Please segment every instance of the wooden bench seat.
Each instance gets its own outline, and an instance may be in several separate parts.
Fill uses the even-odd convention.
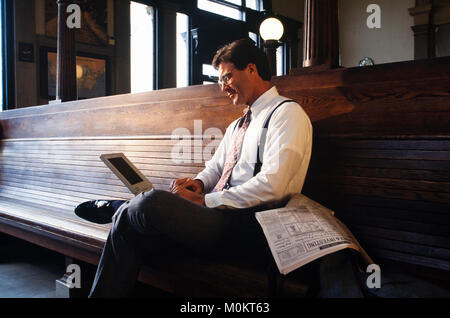
[[[203,167],[204,163],[180,163],[174,164],[171,160],[171,150],[180,141],[159,137],[148,137],[141,136],[126,138],[66,138],[16,139],[4,140],[2,147],[0,188],[0,231],[7,233],[57,251],[75,259],[90,263],[97,264],[111,225],[100,225],[85,221],[73,213],[74,207],[84,201],[98,199],[129,199],[133,197],[123,184],[99,159],[100,153],[124,152],[158,189],[167,189],[172,179],[184,177],[194,177]],[[176,251],[181,254],[176,263],[163,258],[142,269],[139,280],[179,295],[202,296],[242,296],[263,297],[269,294],[267,266],[244,261],[200,259],[187,253]],[[300,295],[306,292],[306,288],[303,284],[288,284],[285,289]],[[186,138],[184,142],[189,143],[195,141]],[[242,285],[236,283],[245,281]]]
[[[421,274],[428,272],[448,281],[450,266],[450,231],[449,206],[450,136],[448,128],[450,77],[450,57],[432,60],[382,65],[369,68],[340,69],[317,73],[286,76],[272,79],[281,94],[299,101],[311,118],[314,129],[313,153],[303,193],[332,209],[349,227],[375,262],[393,261],[406,270],[410,268]],[[223,133],[230,122],[242,114],[242,107],[234,107],[215,85],[207,85],[137,94],[122,95],[19,109],[0,113],[2,136],[0,143],[0,231],[51,249],[74,259],[97,265],[110,225],[99,225],[81,220],[73,214],[74,207],[81,202],[96,199],[129,199],[132,195],[98,158],[101,153],[124,152],[158,189],[167,189],[172,179],[195,176],[204,167],[204,150],[213,140],[200,138],[207,128],[216,128]],[[163,260],[144,267],[139,275],[141,281],[177,294],[196,296],[266,296],[273,292],[266,266],[245,262],[204,260],[185,254],[176,263]],[[306,291],[305,283],[295,273],[286,277],[284,295],[303,296]],[[185,160],[173,160],[173,151],[183,148]]]

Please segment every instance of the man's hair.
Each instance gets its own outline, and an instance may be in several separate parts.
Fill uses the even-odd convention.
[[[216,70],[222,62],[229,63],[233,63],[237,69],[242,70],[246,68],[248,64],[252,63],[255,64],[259,75],[264,81],[270,81],[271,77],[271,73],[267,57],[264,51],[257,47],[251,39],[243,39],[237,40],[224,46],[216,52],[212,62],[212,64]]]

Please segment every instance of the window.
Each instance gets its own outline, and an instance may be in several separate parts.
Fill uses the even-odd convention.
[[[153,7],[143,4],[131,1],[130,6],[131,35],[130,42],[130,61],[131,65],[130,69],[131,73],[131,93],[135,93],[147,91],[154,89],[154,11]]]
[[[256,33],[250,32],[249,33],[249,37],[252,41],[253,39],[253,42],[258,43],[258,35]]]
[[[250,9],[252,9],[258,11],[262,11],[263,9],[262,1],[260,0],[245,0],[246,7]]]
[[[189,38],[188,34],[189,24],[189,20],[187,15],[180,13],[176,13],[176,43],[177,59],[176,63],[177,81],[177,87],[183,87],[188,86],[189,80],[188,75],[189,77],[188,69],[189,71]]]
[[[284,73],[283,66],[285,65],[284,60],[284,46],[281,46],[277,48],[276,53],[276,65],[277,63],[276,70],[276,74],[272,74],[274,75],[279,76],[285,75]]]
[[[216,83],[218,80],[219,72],[211,65],[207,64],[203,64],[202,66],[203,84],[209,84]]]
[[[198,0],[197,3],[198,8],[204,10],[221,15],[238,20],[245,21],[245,9],[247,8],[259,11],[263,10],[262,9],[261,0]]]
[[[198,8],[204,10],[221,15],[232,18],[238,20],[245,20],[243,12],[238,8],[229,4],[223,4],[215,1],[205,0],[198,0]],[[226,1],[221,1],[224,2]]]
[[[227,43],[239,38],[248,37],[254,41],[256,45],[261,46],[261,40],[259,36],[255,31],[257,19],[261,14],[253,11],[262,9],[262,0],[256,0],[248,1],[244,0],[197,0],[198,11],[194,13],[199,15],[199,19],[193,19],[193,24],[190,37],[193,42],[191,68],[190,84],[207,84],[217,82],[218,78],[217,73],[210,64],[213,55],[217,49]],[[203,12],[204,10],[216,14],[211,14]],[[199,48],[200,54],[196,50],[197,46]],[[248,21],[245,20],[247,12]],[[224,20],[223,16],[229,18]],[[217,37],[219,33],[223,36]],[[214,23],[214,27],[210,26]]]

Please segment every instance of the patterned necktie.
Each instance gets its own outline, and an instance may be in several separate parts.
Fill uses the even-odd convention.
[[[241,119],[239,123],[239,128],[237,132],[234,137],[232,146],[229,150],[227,154],[225,163],[223,169],[222,175],[220,179],[214,188],[213,192],[218,192],[223,190],[228,182],[232,171],[239,157],[241,150],[244,136],[247,129],[249,125],[251,119],[250,117],[251,113],[250,108],[245,115]]]

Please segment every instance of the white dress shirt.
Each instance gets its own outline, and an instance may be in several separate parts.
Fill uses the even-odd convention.
[[[247,208],[266,203],[277,202],[293,194],[301,192],[310,160],[312,144],[312,126],[309,118],[300,105],[294,102],[286,102],[275,111],[269,123],[262,161],[261,171],[254,177],[254,167],[257,160],[257,149],[263,127],[272,110],[283,101],[289,99],[279,95],[276,88],[272,87],[257,99],[251,106],[251,121],[245,134],[239,159],[233,169],[229,182],[231,187],[222,191],[209,193],[220,179],[225,161],[227,152],[232,145],[237,119],[229,125],[221,142],[211,159],[205,163],[205,169],[195,177],[204,183],[205,199],[206,206],[212,208]]]

